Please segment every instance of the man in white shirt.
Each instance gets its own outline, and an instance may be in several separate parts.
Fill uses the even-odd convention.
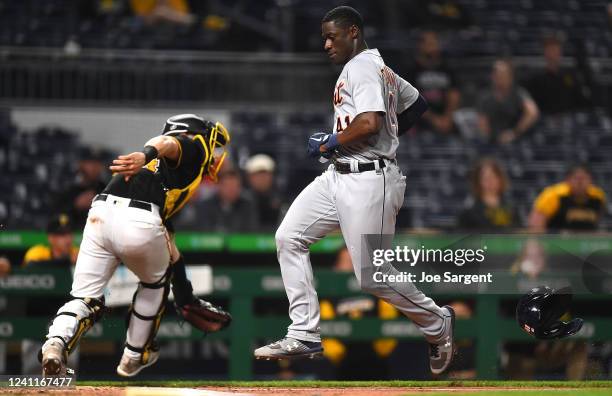
[[[430,344],[430,368],[435,375],[443,372],[450,364],[454,351],[453,333],[454,313],[451,307],[439,307],[411,283],[375,284],[367,274],[373,273],[373,264],[367,252],[367,236],[378,237],[382,247],[390,248],[391,237],[394,233],[396,216],[404,201],[405,179],[395,160],[398,144],[398,130],[405,131],[427,110],[427,105],[416,89],[386,66],[378,50],[368,48],[363,36],[363,21],[359,13],[351,7],[342,6],[329,11],[322,20],[322,34],[325,49],[334,64],[345,64],[333,92],[334,117],[332,133],[316,133],[309,138],[308,152],[311,157],[332,160],[327,170],[302,191],[292,204],[276,234],[277,249],[283,280],[290,305],[289,314],[292,320],[285,338],[255,350],[255,357],[263,359],[287,359],[316,356],[322,353],[319,325],[320,313],[309,256],[309,246],[340,227],[353,262],[355,273],[363,290],[385,300],[415,322]],[[391,274],[398,272],[387,262],[377,270]]]

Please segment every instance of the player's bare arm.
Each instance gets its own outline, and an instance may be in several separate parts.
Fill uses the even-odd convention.
[[[147,162],[147,154],[144,153],[148,146],[155,149],[156,153],[151,149],[149,149],[152,154],[156,158],[164,157],[172,160],[176,160],[179,158],[180,148],[176,138],[168,136],[158,136],[149,140],[145,145],[145,150],[139,152],[135,152],[125,155],[120,155],[117,159],[113,160],[113,164],[109,167],[112,172],[126,176],[128,178],[139,172]]]
[[[308,152],[310,157],[315,158],[322,156],[329,159],[338,147],[343,145],[348,146],[364,140],[373,135],[378,133],[382,127],[383,123],[383,118],[384,112],[365,112],[357,115],[353,121],[344,129],[342,133],[325,133],[321,132],[313,134],[310,138],[308,144]]]
[[[349,145],[364,140],[373,135],[378,133],[383,123],[383,113],[375,112],[365,112],[358,115],[342,133],[337,135],[337,141],[339,145]],[[323,144],[319,148],[321,152],[327,152],[327,145]]]

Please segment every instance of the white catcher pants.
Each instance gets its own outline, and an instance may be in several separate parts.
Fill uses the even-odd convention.
[[[158,209],[154,212],[127,206],[128,199],[117,197],[110,195],[106,201],[95,201],[90,209],[77,260],[73,281],[71,295],[75,297],[89,297],[98,298],[104,295],[104,289],[114,272],[119,262],[123,262],[143,283],[155,283],[166,273],[170,259],[169,246],[165,227],[162,223]]]
[[[368,260],[362,260],[362,236],[368,234],[394,234],[396,217],[403,203],[406,181],[399,168],[394,162],[386,161],[387,166],[380,171],[343,174],[337,173],[333,164],[305,188],[293,202],[276,233],[277,254],[284,284],[290,305],[289,314],[292,322],[288,329],[287,337],[307,341],[320,342],[319,322],[320,318],[319,304],[313,281],[313,275],[308,247],[339,227],[351,256],[355,274],[363,288],[366,283],[361,283],[362,265],[368,265]],[[438,342],[448,335],[451,330],[444,319],[446,313],[411,283],[402,283],[387,287],[365,287],[365,291],[375,295],[393,305],[418,326],[429,342]],[[387,271],[397,271],[391,267]]]
[[[88,215],[87,223],[85,227],[74,274],[71,295],[76,298],[101,298],[104,294],[104,290],[119,263],[123,262],[143,283],[156,283],[166,274],[170,261],[170,253],[167,233],[156,206],[154,212],[128,206],[130,199],[109,195],[106,201],[94,201]],[[60,315],[54,319],[46,338],[59,337],[70,341],[75,335],[79,321],[72,316]],[[150,316],[156,313],[163,299],[163,289],[143,289],[154,295],[150,296],[141,290],[135,304],[135,309],[142,315]],[[152,323],[132,318],[127,335],[128,344],[142,348],[150,334]],[[90,313],[86,305],[78,300],[72,300],[60,308],[59,312],[72,312],[79,317],[87,317]]]

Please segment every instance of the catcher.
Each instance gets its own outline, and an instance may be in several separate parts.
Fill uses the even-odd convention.
[[[71,293],[72,299],[60,307],[51,325],[41,352],[43,375],[65,374],[67,356],[76,346],[81,338],[101,317],[104,311],[104,289],[119,263],[123,262],[139,279],[139,285],[134,295],[128,316],[125,349],[116,371],[120,376],[131,377],[158,361],[159,351],[155,338],[163,315],[173,276],[178,310],[188,322],[205,331],[216,331],[229,324],[231,317],[226,312],[193,296],[190,284],[186,277],[184,262],[165,225],[170,218],[181,209],[193,194],[203,178],[207,176],[214,180],[226,154],[225,148],[231,137],[221,122],[213,123],[191,114],[181,114],[168,119],[161,135],[149,140],[142,151],[119,156],[110,168],[115,174],[102,193],[94,197],[85,228],[75,269]],[[216,150],[222,152],[215,161]]]

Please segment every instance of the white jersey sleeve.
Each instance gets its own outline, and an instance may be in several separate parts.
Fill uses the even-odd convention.
[[[355,108],[356,115],[366,112],[386,112],[384,93],[384,85],[381,71],[374,62],[361,61],[352,66],[348,72],[348,78],[349,88],[351,91],[351,95]]]
[[[396,75],[399,83],[399,94],[397,110],[397,114],[401,114],[413,104],[417,100],[419,93],[417,89],[408,82],[402,78],[398,75]]]

